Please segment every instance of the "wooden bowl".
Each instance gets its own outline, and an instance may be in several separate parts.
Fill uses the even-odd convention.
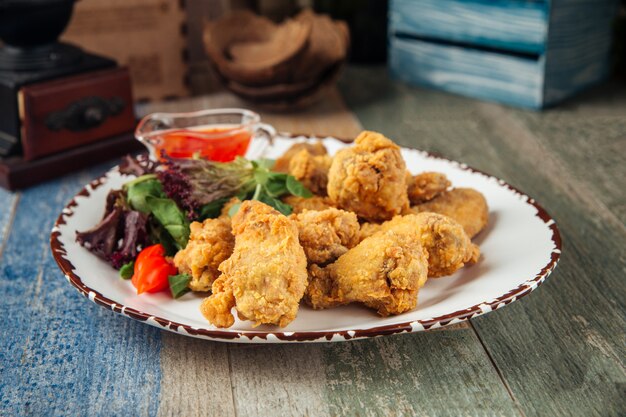
[[[349,34],[347,25],[343,22],[334,21],[325,15],[317,15],[310,10],[306,10],[277,26],[267,19],[255,15],[250,12],[237,12],[207,25],[204,40],[215,70],[228,90],[245,99],[275,110],[301,108],[316,101],[328,87],[334,85],[343,66],[349,45]]]
[[[322,73],[335,64],[345,60],[349,44],[349,33],[347,24],[342,21],[334,21],[326,15],[319,15],[314,13],[310,10],[306,9],[297,16],[295,20],[306,22],[310,22],[311,32],[306,46],[303,51],[294,64],[292,69],[293,81],[299,81],[320,78]]]
[[[298,21],[290,19],[280,25],[275,24],[266,18],[258,16],[248,11],[237,11],[221,19],[206,24],[204,34],[204,41],[208,55],[223,77],[247,85],[266,85],[287,81],[291,66],[290,62],[306,45],[311,29],[311,23],[305,20]]]
[[[234,85],[230,82],[225,86],[231,91],[240,97],[253,103],[264,110],[280,112],[300,110],[313,104],[323,97],[326,92],[335,85],[345,65],[343,61],[327,69],[320,78],[307,84],[302,84],[302,89],[295,89],[292,84],[285,84],[272,86],[267,88],[259,87],[248,87],[240,85]]]

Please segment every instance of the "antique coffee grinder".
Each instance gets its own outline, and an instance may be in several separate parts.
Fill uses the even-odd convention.
[[[0,186],[11,189],[24,187],[85,166],[131,151],[137,146],[131,135],[135,123],[129,73],[127,69],[118,67],[115,61],[82,50],[75,46],[57,41],[72,16],[74,0],[0,0]]]

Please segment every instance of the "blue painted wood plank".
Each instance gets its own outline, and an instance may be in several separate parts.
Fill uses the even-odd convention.
[[[18,193],[14,193],[0,188],[0,261],[2,254],[2,250],[11,225],[11,221],[15,207],[15,203],[18,198]]]
[[[544,102],[548,105],[553,105],[605,79],[611,71],[610,58],[611,43],[613,32],[611,24],[617,9],[617,0],[605,0],[592,3],[574,3],[570,1],[553,0],[550,18],[550,26],[547,44],[544,92]]]
[[[438,88],[474,97],[523,107],[538,108],[553,105],[606,78],[611,70],[609,62],[612,36],[612,22],[617,9],[618,0],[553,0],[546,2],[515,0],[392,0],[390,11],[390,66],[394,75],[407,82]],[[524,63],[519,62],[519,52],[532,52],[540,55],[532,64],[532,56]],[[536,72],[531,80],[518,72],[527,70],[530,65]],[[497,48],[488,51],[485,47]]]
[[[390,41],[389,66],[394,76],[406,82],[442,89],[448,91],[489,100],[493,100],[523,107],[538,108],[542,106],[543,61],[539,61],[452,46],[440,45],[414,40],[392,38]]]
[[[448,40],[521,52],[540,53],[544,51],[547,30],[548,10],[547,4],[543,2],[500,0],[392,0],[390,5],[389,22],[391,32]]]
[[[24,191],[20,199],[12,227],[7,240],[0,269],[0,309],[4,318],[3,335],[0,339],[0,395],[3,413],[10,415],[156,415],[160,385],[160,368],[159,355],[161,344],[159,330],[114,314],[88,301],[68,284],[51,256],[48,240],[51,227],[61,209],[80,188],[104,169],[100,166],[87,171],[43,184]]]

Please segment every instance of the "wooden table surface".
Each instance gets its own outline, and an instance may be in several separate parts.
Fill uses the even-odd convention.
[[[113,165],[115,160],[14,194],[0,190],[0,309],[3,321],[0,342],[0,415],[96,415],[333,416],[337,415],[372,416],[416,415],[431,416],[626,416],[625,328],[626,216],[626,87],[615,83],[599,87],[555,109],[537,113],[411,87],[390,81],[383,68],[349,68],[339,86],[349,112],[337,92],[305,113],[263,116],[281,130],[352,136],[362,128],[381,131],[402,145],[429,150],[498,176],[537,199],[556,219],[563,237],[563,256],[555,272],[539,290],[507,307],[448,329],[334,344],[280,345],[238,345],[198,340],[163,331],[117,315],[87,301],[69,286],[52,258],[48,244],[50,228],[62,207],[84,184]],[[161,106],[165,109],[184,110],[211,106],[242,105],[227,93]]]

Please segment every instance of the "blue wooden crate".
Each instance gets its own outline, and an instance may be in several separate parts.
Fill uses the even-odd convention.
[[[611,24],[617,9],[617,0],[391,0],[389,17],[390,37],[389,66],[393,75],[406,82],[433,87],[478,98],[537,109],[552,105],[605,78],[610,70],[609,60],[612,28]]]

